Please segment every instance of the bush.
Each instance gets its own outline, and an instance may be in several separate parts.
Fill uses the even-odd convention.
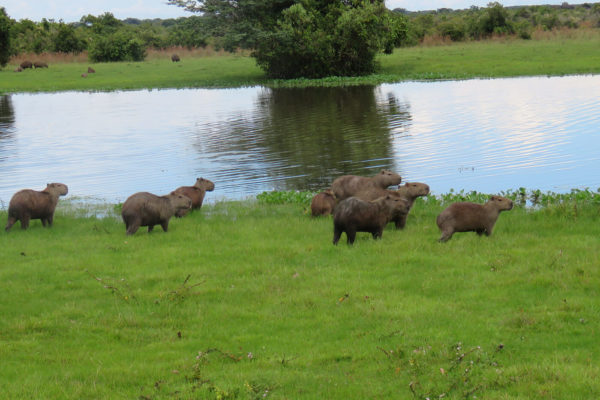
[[[6,13],[4,8],[0,8],[0,67],[4,67],[8,63],[10,56],[10,29],[12,24],[11,20]]]
[[[132,61],[143,61],[146,55],[145,47],[142,42],[131,35],[123,32],[119,32],[105,37],[97,36],[89,47],[89,57],[92,62]]]
[[[71,52],[76,54],[86,49],[87,45],[86,41],[76,36],[75,29],[71,26],[60,22],[54,41],[54,51],[67,53]]]

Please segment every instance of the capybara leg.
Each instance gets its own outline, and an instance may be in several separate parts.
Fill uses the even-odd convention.
[[[348,230],[346,231],[347,237],[347,242],[350,246],[351,245],[354,243],[356,235],[356,230]]]
[[[398,217],[395,221],[395,225],[396,229],[404,229],[406,222],[407,217],[405,214],[404,216]]]
[[[480,236],[485,233],[486,233],[487,236],[487,232],[483,229],[477,229],[476,232],[478,236]]]
[[[164,232],[167,232],[168,228],[169,221],[165,221],[161,223],[162,228]]]
[[[334,231],[333,242],[334,245],[338,245],[336,244],[338,243],[342,233],[342,231],[340,228],[336,227],[334,227]]]
[[[8,232],[12,226],[16,223],[17,219],[13,217],[9,217],[7,221],[7,224],[5,228],[5,231]]]
[[[373,239],[375,239],[376,240],[381,238],[382,236],[382,230],[377,230],[372,232]]]
[[[53,224],[53,215],[49,215],[47,219],[48,225],[49,226],[51,227]]]
[[[445,242],[449,240],[452,236],[453,235],[453,231],[451,230],[445,230],[441,232],[443,233],[442,234],[439,240],[441,242]]]
[[[29,226],[30,219],[29,215],[25,215],[20,217],[21,224],[21,228],[23,229],[27,229]]]
[[[152,232],[153,228],[154,230],[154,225],[148,225],[148,232]]]

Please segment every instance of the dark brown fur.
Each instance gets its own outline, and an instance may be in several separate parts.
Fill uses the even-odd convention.
[[[37,61],[33,63],[33,66],[36,68],[48,68],[48,64],[44,62],[40,61]]]
[[[123,205],[121,214],[126,226],[126,231],[128,235],[132,235],[138,230],[140,226],[147,226],[150,233],[153,230],[154,226],[160,224],[164,231],[167,232],[170,218],[180,211],[191,207],[191,200],[185,196],[172,192],[168,195],[163,196],[159,196],[146,192],[139,192],[130,196]]]
[[[30,219],[40,219],[43,226],[52,226],[53,222],[53,217],[59,196],[63,196],[67,194],[68,190],[67,186],[61,183],[49,183],[45,189],[41,191],[36,191],[28,189],[21,190],[14,194],[9,203],[8,216],[8,220],[5,229],[8,232],[13,225],[20,220],[22,229],[27,229],[29,225]]]
[[[364,177],[352,175],[345,175],[334,180],[331,187],[333,192],[336,197],[336,201],[341,201],[358,193],[364,191],[371,189],[385,189],[390,186],[399,184],[401,181],[401,177],[399,175],[387,170],[382,170],[380,173],[372,177]]]
[[[93,73],[97,72],[91,67],[88,67],[87,72],[88,73]]]
[[[172,62],[178,62],[180,61],[180,57],[176,54],[173,54],[171,57]]]
[[[396,196],[387,195],[376,200],[370,201],[366,201],[353,197],[348,198],[338,203],[333,212],[334,228],[333,244],[336,245],[341,237],[342,232],[346,232],[348,244],[353,244],[357,232],[367,232],[371,233],[374,239],[381,238],[385,225],[398,214],[404,213],[408,212],[406,201]]]
[[[23,69],[31,68],[33,67],[33,63],[30,61],[26,60],[22,62],[21,61],[20,67]]]
[[[330,188],[321,192],[314,196],[311,202],[311,214],[313,217],[330,215],[332,212],[336,202],[335,196]]]
[[[371,201],[383,196],[388,195],[397,196],[407,201],[408,210],[406,214],[400,214],[392,219],[397,229],[403,229],[405,226],[408,213],[412,207],[416,198],[421,196],[425,196],[429,194],[429,186],[423,183],[412,182],[410,183],[406,183],[398,188],[397,190],[390,190],[378,188],[372,188],[359,192],[354,196],[366,201]]]
[[[180,187],[175,190],[176,193],[182,194],[188,197],[192,200],[192,205],[191,209],[198,209],[202,206],[206,191],[213,191],[215,187],[214,183],[212,181],[202,178],[198,178],[193,186],[184,186]],[[190,210],[183,210],[176,216],[181,217],[186,215]]]
[[[438,226],[442,233],[439,241],[444,242],[450,239],[455,232],[462,232],[473,231],[480,235],[485,234],[487,237],[491,235],[495,224],[501,211],[513,209],[513,204],[512,200],[499,196],[492,196],[484,205],[468,202],[460,202],[452,204],[439,214],[436,221]]]

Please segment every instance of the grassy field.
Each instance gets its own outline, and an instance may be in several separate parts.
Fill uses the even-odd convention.
[[[169,233],[139,231],[129,238],[120,219],[85,217],[63,208],[57,212],[54,228],[45,229],[35,220],[26,232],[15,226],[9,234],[3,233],[0,302],[0,384],[3,399],[192,399],[384,399],[467,398],[504,399],[588,399],[600,397],[600,353],[597,347],[600,270],[598,197],[593,201],[570,201],[536,209],[519,207],[500,215],[493,237],[479,237],[473,233],[456,234],[447,244],[438,243],[435,216],[445,207],[440,199],[418,200],[403,232],[388,227],[379,242],[360,232],[354,246],[332,245],[332,219],[311,219],[302,203],[273,204],[253,201],[212,203],[184,218],[171,220]]]
[[[600,72],[600,30],[586,30],[573,36],[565,35],[551,36],[541,40],[523,40],[509,39],[396,49],[392,55],[380,56],[381,69],[377,74],[358,78],[345,78],[335,77],[318,80],[268,80],[257,66],[252,58],[246,55],[186,55],[180,63],[171,63],[170,53],[160,54],[153,53],[148,61],[136,63],[113,63],[91,64],[80,62],[65,63],[60,56],[55,64],[50,57],[44,59],[50,63],[50,69],[30,70],[14,74],[15,63],[0,71],[0,93],[78,90],[109,90],[155,88],[218,87],[233,87],[263,85],[278,87],[293,86],[327,85],[374,84],[407,80],[438,79],[455,79],[542,75],[586,74]],[[89,64],[98,72],[84,78],[80,75],[86,72]]]

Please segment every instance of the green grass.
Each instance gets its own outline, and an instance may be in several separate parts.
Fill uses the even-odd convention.
[[[82,398],[141,399],[285,399],[441,398],[530,399],[579,399],[600,397],[600,356],[597,345],[600,273],[598,196],[581,191],[567,198],[541,197],[546,206],[535,210],[521,207],[501,214],[492,237],[479,237],[473,233],[456,234],[448,243],[439,244],[435,216],[445,207],[442,200],[417,201],[404,232],[388,227],[379,242],[360,232],[354,246],[332,245],[332,219],[311,219],[306,212],[306,196],[261,195],[261,201],[221,202],[207,206],[182,219],[172,219],[169,232],[141,230],[129,238],[120,219],[83,217],[65,207],[57,212],[54,227],[45,230],[36,219],[26,232],[17,228],[2,236],[0,278],[0,385],[3,399],[69,399]],[[462,193],[444,197],[446,202],[463,198],[482,199]]]
[[[600,33],[594,30],[587,35],[574,38],[556,38],[549,40],[519,40],[468,42],[441,46],[396,49],[393,55],[380,56],[381,68],[377,74],[355,78],[334,77],[322,79],[274,80],[267,79],[251,57],[238,55],[186,58],[180,63],[173,63],[166,58],[137,63],[112,63],[92,64],[97,72],[85,78],[80,77],[89,64],[77,63],[50,64],[50,68],[41,70],[27,70],[21,73],[12,72],[16,66],[12,65],[0,71],[0,93],[78,90],[112,90],[149,88],[234,87],[264,85],[276,87],[301,86],[327,86],[382,83],[406,80],[437,79],[456,79],[543,75],[588,74],[600,72]]]

